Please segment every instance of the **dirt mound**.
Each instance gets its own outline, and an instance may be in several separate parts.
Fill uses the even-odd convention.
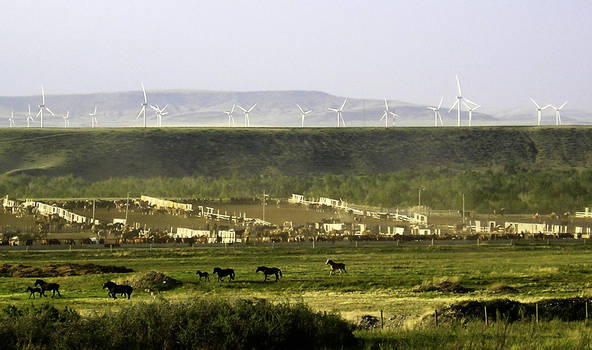
[[[523,303],[508,299],[500,299],[484,301],[463,301],[443,308],[438,311],[439,321],[446,322],[459,322],[463,323],[475,319],[484,320],[485,312],[485,305],[487,308],[487,316],[490,321],[503,320],[511,322],[521,320],[529,320],[536,317],[537,303],[538,307],[539,320],[551,320],[555,319],[565,321],[577,321],[586,319],[586,303],[592,302],[591,298],[579,298],[551,299],[544,300],[534,303]],[[429,315],[423,320],[428,320],[433,321],[433,315]]]
[[[150,272],[139,273],[134,275],[129,278],[121,279],[116,283],[121,284],[126,284],[130,285],[136,289],[141,289],[143,290],[149,288],[159,290],[169,290],[181,285],[181,282],[164,274],[160,272],[154,271],[148,271]]]
[[[467,293],[473,291],[473,289],[463,287],[460,283],[460,279],[456,278],[449,278],[445,277],[443,278],[424,281],[421,285],[417,286],[412,290],[415,292],[427,292],[434,291],[446,293]]]
[[[497,283],[492,285],[487,289],[490,291],[494,293],[507,294],[511,294],[518,293],[518,289],[504,283]]]
[[[124,273],[133,272],[133,270],[122,266],[107,266],[91,264],[55,264],[35,266],[16,264],[4,264],[0,266],[0,277],[48,277],[73,276],[91,274],[116,273]]]

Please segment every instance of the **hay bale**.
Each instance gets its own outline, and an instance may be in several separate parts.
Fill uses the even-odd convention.
[[[428,292],[433,291],[447,293],[467,293],[473,291],[473,289],[463,287],[460,283],[460,278],[456,277],[442,277],[440,278],[435,278],[431,280],[427,280],[423,281],[421,285],[417,286],[412,290],[415,292]]]
[[[119,284],[126,284],[131,286],[135,289],[144,290],[149,288],[161,291],[165,290],[169,290],[175,288],[181,284],[181,282],[160,272],[154,271],[149,271],[147,272],[139,273],[123,279],[119,279],[116,283]]]
[[[503,282],[499,282],[491,285],[488,289],[490,291],[494,293],[507,294],[511,294],[518,293],[518,289],[507,284]]]

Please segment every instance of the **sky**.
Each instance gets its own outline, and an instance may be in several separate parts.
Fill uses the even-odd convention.
[[[568,109],[592,110],[592,20],[592,1],[586,0],[486,0],[351,1],[347,0],[191,1],[37,0],[2,1],[0,5],[0,38],[1,96],[37,95],[43,83],[48,94],[66,94],[138,90],[141,81],[150,90],[184,89],[246,91],[263,90],[317,90],[341,96],[399,100],[419,104],[437,104],[442,95],[449,106],[456,94],[455,74],[459,74],[464,95],[483,106],[484,111],[530,107],[529,96],[544,104],[559,104],[569,99]]]

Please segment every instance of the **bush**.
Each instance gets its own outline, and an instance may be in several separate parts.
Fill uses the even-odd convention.
[[[47,304],[19,309],[8,307],[0,316],[0,335],[3,339],[3,349],[37,348],[58,349],[221,349],[292,349],[347,348],[355,345],[353,326],[334,314],[322,314],[314,312],[304,304],[291,305],[286,303],[276,305],[263,301],[240,300],[233,303],[220,300],[202,300],[188,303],[167,303],[137,304],[125,307],[119,311],[82,317],[70,309],[59,310]]]

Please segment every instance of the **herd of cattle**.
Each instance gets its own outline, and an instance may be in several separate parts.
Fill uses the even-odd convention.
[[[52,297],[57,293],[60,298],[61,296],[59,289],[60,285],[56,283],[49,283],[41,279],[37,279],[33,287],[27,287],[26,292],[29,292],[29,300],[32,296],[34,300],[36,292],[40,298],[48,296],[44,293],[47,291],[53,292]],[[108,296],[117,299],[117,295],[123,296],[130,300],[133,291],[133,287],[128,285],[119,285],[112,281],[104,282],[103,289],[108,289]],[[269,276],[274,276],[277,283],[282,276],[281,268],[273,267],[260,266],[256,268],[256,273],[262,272],[264,276],[264,283],[268,280]],[[218,282],[222,281],[227,277],[229,282],[235,279],[235,273],[234,269],[230,268],[223,269],[219,267],[215,267],[212,274],[216,274]],[[328,259],[325,264],[330,266],[330,276],[335,272],[346,273],[345,263],[338,263]],[[199,281],[209,281],[210,273],[198,270],[195,274],[199,276]],[[160,293],[158,289],[148,288],[144,290],[154,296]]]

